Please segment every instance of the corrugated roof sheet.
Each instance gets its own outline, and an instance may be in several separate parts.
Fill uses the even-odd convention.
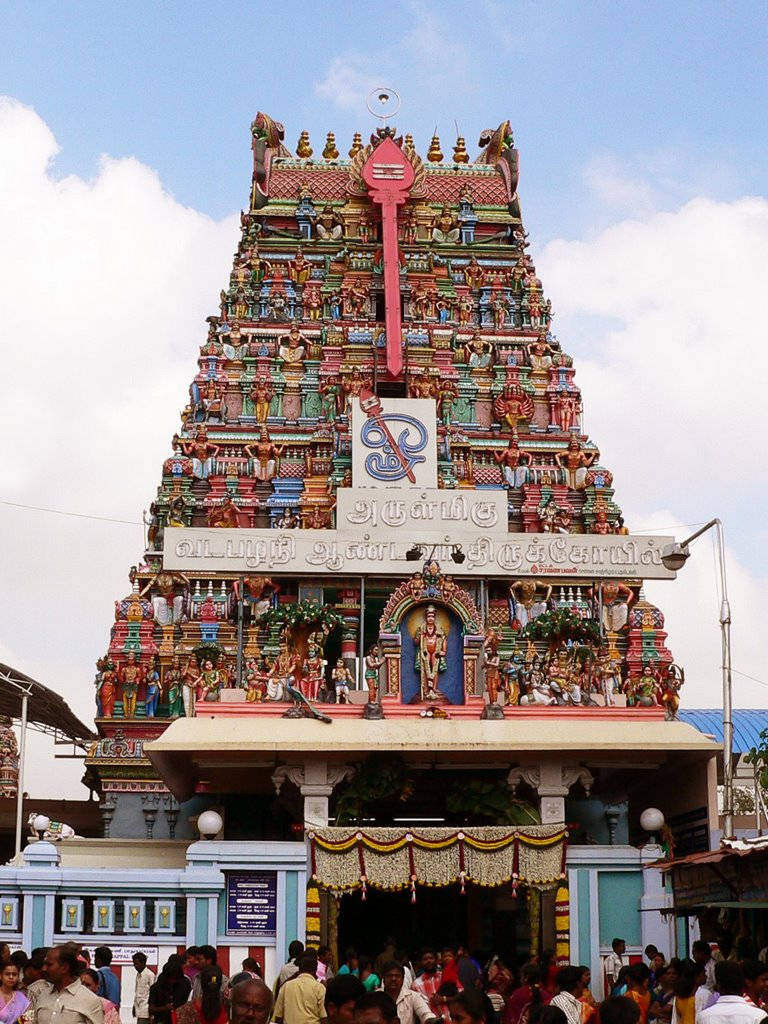
[[[736,754],[747,753],[752,747],[760,745],[759,733],[764,729],[768,729],[768,710],[758,709],[739,709],[733,711],[733,749]],[[719,743],[723,740],[722,713],[721,709],[681,709],[678,714],[679,718],[693,726],[703,733],[712,735]]]

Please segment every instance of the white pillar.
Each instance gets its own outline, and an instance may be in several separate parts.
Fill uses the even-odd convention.
[[[308,760],[301,764],[281,766],[276,769],[272,776],[272,781],[278,794],[286,778],[298,787],[304,799],[304,824],[313,827],[327,827],[329,820],[329,799],[335,787],[344,779],[353,774],[354,768],[348,765],[336,766],[320,760]]]
[[[588,794],[595,779],[584,765],[563,765],[560,761],[548,759],[534,764],[511,768],[506,779],[513,794],[521,782],[525,782],[537,791],[540,814],[542,824],[565,824],[565,800],[571,787],[578,779]]]

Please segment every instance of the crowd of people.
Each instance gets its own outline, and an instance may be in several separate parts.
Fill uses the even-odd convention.
[[[450,1024],[768,1024],[768,966],[763,960],[738,960],[702,941],[693,944],[691,959],[667,959],[655,946],[647,946],[644,957],[629,961],[624,940],[616,938],[605,962],[597,998],[592,993],[589,967],[556,964],[550,953],[532,957],[517,970],[496,954],[482,964],[464,948],[423,948],[413,960],[390,939],[376,957],[349,948],[336,971],[330,946],[311,951],[295,940],[272,988],[265,983],[258,960],[248,957],[231,980],[223,973],[213,946],[190,947],[183,955],[173,953],[156,976],[141,951],[133,954],[135,977],[131,1014],[139,1024]],[[87,949],[72,942],[26,954],[0,943],[0,1024],[120,1024],[121,980],[112,967],[112,951],[106,945],[95,949],[92,966]]]

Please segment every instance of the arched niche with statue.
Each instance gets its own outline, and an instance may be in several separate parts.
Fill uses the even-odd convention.
[[[403,704],[448,705],[483,704],[478,677],[478,659],[484,643],[480,612],[472,596],[449,576],[444,576],[436,562],[430,562],[393,591],[381,615],[379,645],[385,664],[384,701]]]

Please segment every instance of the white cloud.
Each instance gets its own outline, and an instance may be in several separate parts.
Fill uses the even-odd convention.
[[[728,203],[696,198],[675,211],[618,223],[585,241],[555,240],[545,248],[537,264],[558,316],[556,324],[565,348],[573,352],[585,403],[587,428],[602,450],[603,462],[613,469],[618,501],[624,508],[630,528],[677,525],[677,537],[693,532],[678,524],[721,516],[730,535],[729,562],[734,622],[734,668],[768,681],[762,611],[768,599],[768,581],[765,577],[763,510],[768,494],[763,446],[768,435],[768,347],[764,344],[768,299],[764,279],[768,256],[768,199],[747,198]],[[648,588],[667,615],[672,651],[689,670],[686,704],[718,705],[720,660],[713,564],[704,537],[675,585]],[[736,703],[767,706],[768,690],[735,675]],[[755,561],[744,565],[745,552],[754,553]]]
[[[33,110],[9,98],[0,98],[0,317],[4,332],[3,499],[24,503],[137,521],[155,491],[205,331],[204,316],[216,310],[219,288],[225,283],[237,237],[236,217],[218,223],[178,203],[162,186],[155,172],[135,160],[103,158],[92,181],[72,176],[57,181],[49,167],[58,149],[52,132]],[[114,599],[128,593],[127,570],[142,552],[141,528],[47,515],[0,506],[4,545],[0,658],[58,690],[86,722],[93,717],[93,662],[106,648]],[[52,776],[49,763],[33,757],[28,776],[30,792],[65,792],[72,761]]]
[[[383,75],[378,78],[366,69],[372,62],[360,57],[347,56],[334,58],[325,76],[315,87],[315,91],[318,96],[334,103],[341,108],[359,113],[364,107],[366,99],[373,89],[386,85]]]

